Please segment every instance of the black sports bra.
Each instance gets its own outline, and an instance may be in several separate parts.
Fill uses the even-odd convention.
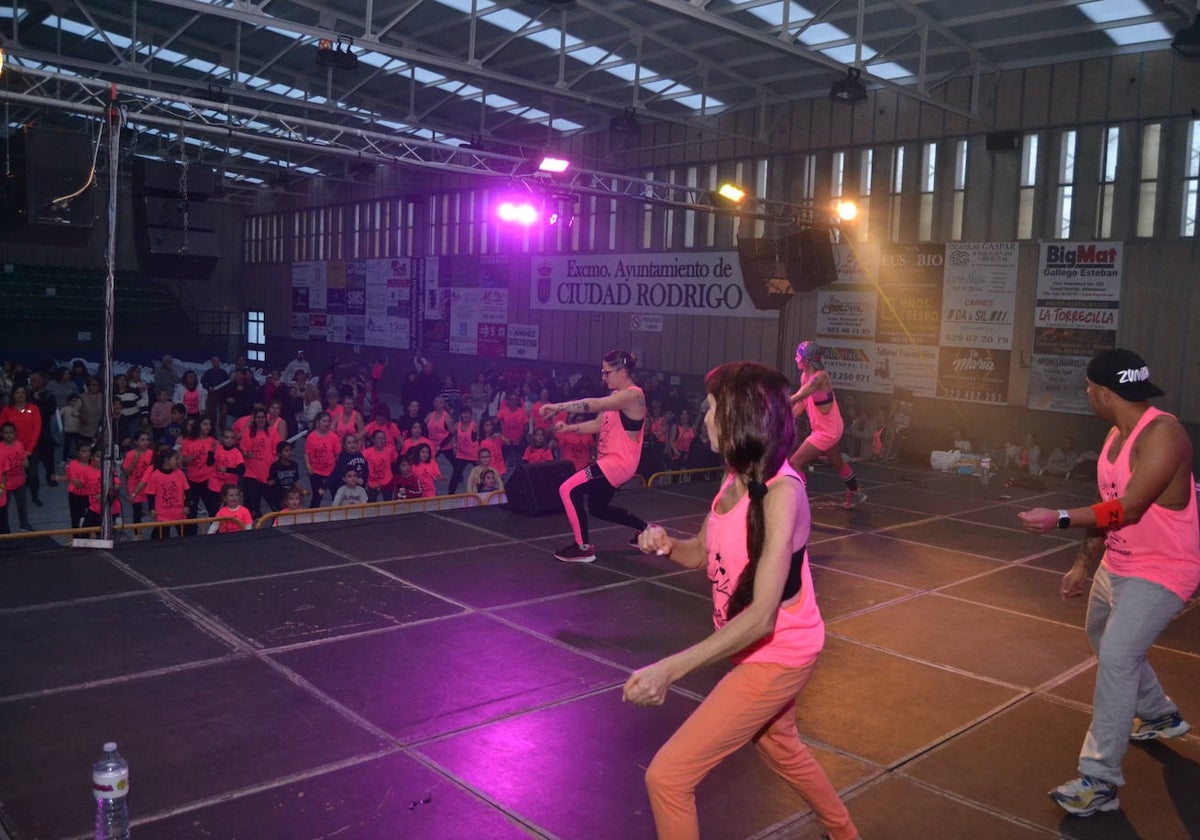
[[[803,563],[806,551],[806,546],[802,546],[799,550],[793,553],[788,574],[781,598],[781,603],[795,596],[800,591],[802,580],[801,576]]]
[[[635,420],[627,416],[622,409],[619,413],[623,429],[628,432],[635,432],[640,431],[643,427],[644,419]]]

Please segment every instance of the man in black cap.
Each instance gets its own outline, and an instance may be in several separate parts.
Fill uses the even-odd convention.
[[[1147,650],[1200,585],[1200,528],[1192,465],[1193,450],[1189,435],[1176,418],[1151,406],[1146,400],[1164,393],[1151,382],[1148,364],[1133,351],[1119,349],[1098,353],[1087,366],[1087,398],[1096,415],[1112,423],[1096,468],[1100,502],[1091,506],[1057,511],[1039,508],[1018,514],[1024,529],[1040,534],[1055,528],[1084,527],[1088,530],[1074,564],[1061,581],[1060,596],[1064,599],[1080,595],[1096,558],[1101,559],[1090,590],[1086,629],[1098,659],[1092,719],[1079,759],[1080,777],[1049,792],[1052,799],[1068,812],[1080,816],[1118,809],[1117,787],[1124,783],[1121,765],[1129,740],[1174,739],[1190,730],[1174,703],[1165,693],[1147,659]]]

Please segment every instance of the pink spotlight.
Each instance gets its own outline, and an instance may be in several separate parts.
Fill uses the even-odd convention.
[[[516,204],[507,200],[498,206],[497,213],[500,219],[507,222],[515,222],[527,226],[534,224],[538,218],[537,210],[529,203]]]
[[[571,163],[566,159],[549,156],[545,156],[541,161],[538,168],[541,171],[555,173],[561,173],[567,170]]]

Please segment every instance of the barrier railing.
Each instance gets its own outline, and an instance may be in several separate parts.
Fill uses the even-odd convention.
[[[161,521],[148,521],[140,523],[127,523],[113,527],[114,534],[133,534],[135,539],[140,539],[143,532],[175,527],[181,531],[186,527],[189,531],[195,529],[196,535],[207,535],[208,526],[214,523],[233,523],[242,528],[243,524],[240,520],[230,517],[205,517],[190,519]],[[75,537],[94,540],[99,538],[101,530],[100,525],[87,527],[39,530],[28,532],[23,531],[0,535],[0,543],[28,539],[48,537],[70,537],[73,543]]]
[[[306,524],[343,521],[354,519],[373,518],[413,512],[427,512],[478,506],[497,503],[485,501],[479,494],[465,493],[451,495],[387,501],[330,507],[307,508],[285,511],[274,511],[261,516],[254,524],[255,529],[273,526],[277,524]]]
[[[647,489],[653,487],[657,481],[661,479],[667,484],[677,483],[673,481],[665,481],[671,479],[704,475],[708,477],[719,477],[724,474],[726,468],[722,465],[714,465],[716,466],[678,470],[663,471],[653,474],[646,480],[644,485]]]

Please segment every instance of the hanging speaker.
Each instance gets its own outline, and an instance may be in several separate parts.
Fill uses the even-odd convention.
[[[180,164],[137,158],[133,170],[134,235],[140,270],[151,277],[206,280],[211,277],[219,257],[216,229],[216,207],[205,202],[213,186],[212,169],[198,165],[188,165],[186,177]]]
[[[10,136],[8,151],[11,161],[12,176],[5,179],[3,204],[0,208],[0,235],[13,234],[12,239],[46,244],[83,245],[88,242],[94,225],[96,208],[94,180],[90,185],[94,147],[93,140],[88,134],[35,127],[25,127]]]
[[[836,261],[833,250],[832,231],[827,228],[805,227],[797,230],[783,240],[782,248],[787,268],[787,276],[793,289],[798,292],[807,292],[837,281]]]
[[[781,310],[795,293],[788,279],[785,264],[781,258],[779,242],[772,239],[754,239],[738,238],[738,256],[745,290],[755,308],[761,310]]]

